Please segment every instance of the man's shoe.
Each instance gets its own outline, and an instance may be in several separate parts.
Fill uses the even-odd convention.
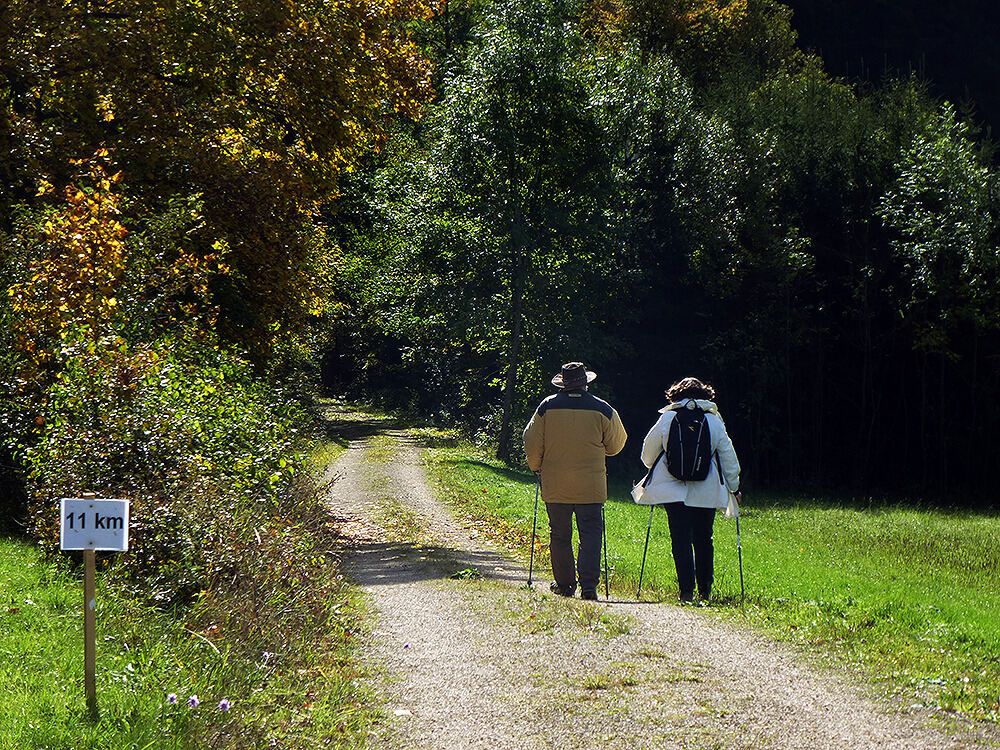
[[[682,592],[679,597],[681,604],[689,604],[693,603],[694,596],[693,592]]]
[[[555,594],[565,597],[572,597],[575,593],[575,587],[564,587],[560,586],[555,582],[550,583],[550,591]]]
[[[583,589],[581,593],[581,599],[586,600],[594,601],[598,600],[597,593],[595,589]]]

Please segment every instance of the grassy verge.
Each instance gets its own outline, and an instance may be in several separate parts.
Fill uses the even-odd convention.
[[[736,525],[719,515],[715,528],[716,563],[715,612],[762,626],[781,638],[803,644],[809,651],[853,664],[907,699],[980,718],[1000,721],[1000,596],[996,583],[1000,554],[997,515],[885,506],[851,507],[809,499],[750,497],[739,524],[746,596],[741,600]],[[508,468],[466,446],[430,448],[427,463],[442,496],[482,523],[501,544],[527,558],[535,498],[534,476]],[[635,597],[650,511],[632,503],[626,486],[612,486],[606,516],[612,596]],[[665,513],[654,511],[642,587],[642,599],[669,599],[677,594]],[[544,507],[539,509],[535,565],[547,566],[547,525]]]
[[[215,581],[192,606],[165,611],[143,603],[143,596],[122,584],[124,560],[105,563],[98,575],[97,679],[99,718],[93,721],[85,712],[83,689],[82,583],[68,556],[46,557],[34,543],[0,537],[0,732],[0,748],[112,748],[159,749],[164,748],[361,747],[378,714],[360,691],[353,649],[364,620],[363,598],[344,582],[332,553],[332,534],[319,507],[305,495],[260,533],[259,554],[241,580]]]

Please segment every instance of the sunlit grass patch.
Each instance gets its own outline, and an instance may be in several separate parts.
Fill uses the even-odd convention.
[[[691,669],[670,669],[657,674],[657,678],[662,681],[668,683],[695,682],[702,682],[702,677],[698,671]]]
[[[552,632],[558,628],[563,629],[568,628],[570,632],[587,632],[610,637],[626,634],[631,630],[628,618],[618,615],[603,608],[577,599],[569,599],[544,593],[539,596],[529,594],[523,590],[508,596],[502,600],[503,612],[505,619],[531,634]]]
[[[613,684],[610,675],[603,673],[592,673],[585,675],[582,681],[582,685],[585,690],[602,690],[610,688]]]
[[[604,671],[587,673],[581,678],[581,686],[586,691],[600,691],[635,687],[643,681],[637,673],[635,665],[624,663],[612,663]]]
[[[590,602],[581,602],[571,610],[573,618],[579,626],[589,631],[610,637],[628,634],[631,628],[627,618],[610,611],[604,606]]]
[[[688,682],[701,682],[701,675],[708,669],[704,665],[680,662],[671,655],[666,653],[659,649],[643,647],[633,655],[644,662],[653,680],[669,683]]]
[[[994,571],[1000,567],[1000,542],[996,534],[997,517],[987,514],[886,506],[846,507],[810,501],[781,502],[749,511],[741,529],[748,590],[747,616],[789,639],[848,659],[897,690],[905,690],[929,705],[997,719],[1000,715],[996,685],[1000,683],[1000,664],[990,656],[1000,652],[1000,609]]]
[[[316,445],[304,458],[304,463],[306,470],[315,474],[319,475],[346,450],[346,446],[333,441],[325,441]]]
[[[378,434],[369,438],[368,445],[364,455],[364,461],[370,463],[384,463],[394,460],[398,455],[398,450],[396,446],[396,441],[392,436],[384,434]]]
[[[424,426],[422,427],[415,427],[408,430],[408,434],[418,440],[427,447],[448,448],[453,448],[459,445],[460,441],[456,434],[453,430],[439,428],[435,427]]]
[[[651,661],[667,660],[669,657],[666,653],[659,649],[648,647],[643,647],[635,654],[638,656]]]
[[[530,634],[551,633],[565,618],[565,602],[559,602],[547,595],[535,597],[521,595],[509,597],[502,601],[505,618]]]
[[[420,542],[429,538],[426,523],[412,508],[402,503],[396,498],[387,494],[381,494],[375,499],[373,520],[384,532],[383,540],[394,542]]]
[[[230,654],[215,643],[215,634],[121,596],[107,576],[98,575],[97,608],[97,690],[99,719],[92,722],[83,704],[83,587],[64,559],[49,561],[28,543],[0,539],[0,598],[6,605],[0,616],[0,704],[0,737],[16,748],[116,748],[180,742],[180,746],[209,732],[235,735],[249,709],[243,691],[235,691],[231,678],[239,670]],[[262,683],[267,677],[266,669],[253,675]],[[243,665],[252,673],[255,666]]]

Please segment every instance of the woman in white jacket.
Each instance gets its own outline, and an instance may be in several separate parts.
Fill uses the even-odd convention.
[[[665,504],[672,543],[672,550],[682,602],[693,602],[696,583],[700,599],[709,600],[714,577],[714,552],[712,532],[716,510],[727,506],[730,491],[739,499],[740,466],[736,453],[714,401],[715,389],[695,378],[687,377],[673,385],[665,392],[670,403],[660,410],[661,415],[645,437],[640,458],[646,467],[655,467],[645,489],[643,504]],[[666,460],[660,457],[666,451],[670,426],[680,408],[704,411],[710,434],[712,464],[706,478],[700,481],[683,481],[674,477],[668,470]]]

